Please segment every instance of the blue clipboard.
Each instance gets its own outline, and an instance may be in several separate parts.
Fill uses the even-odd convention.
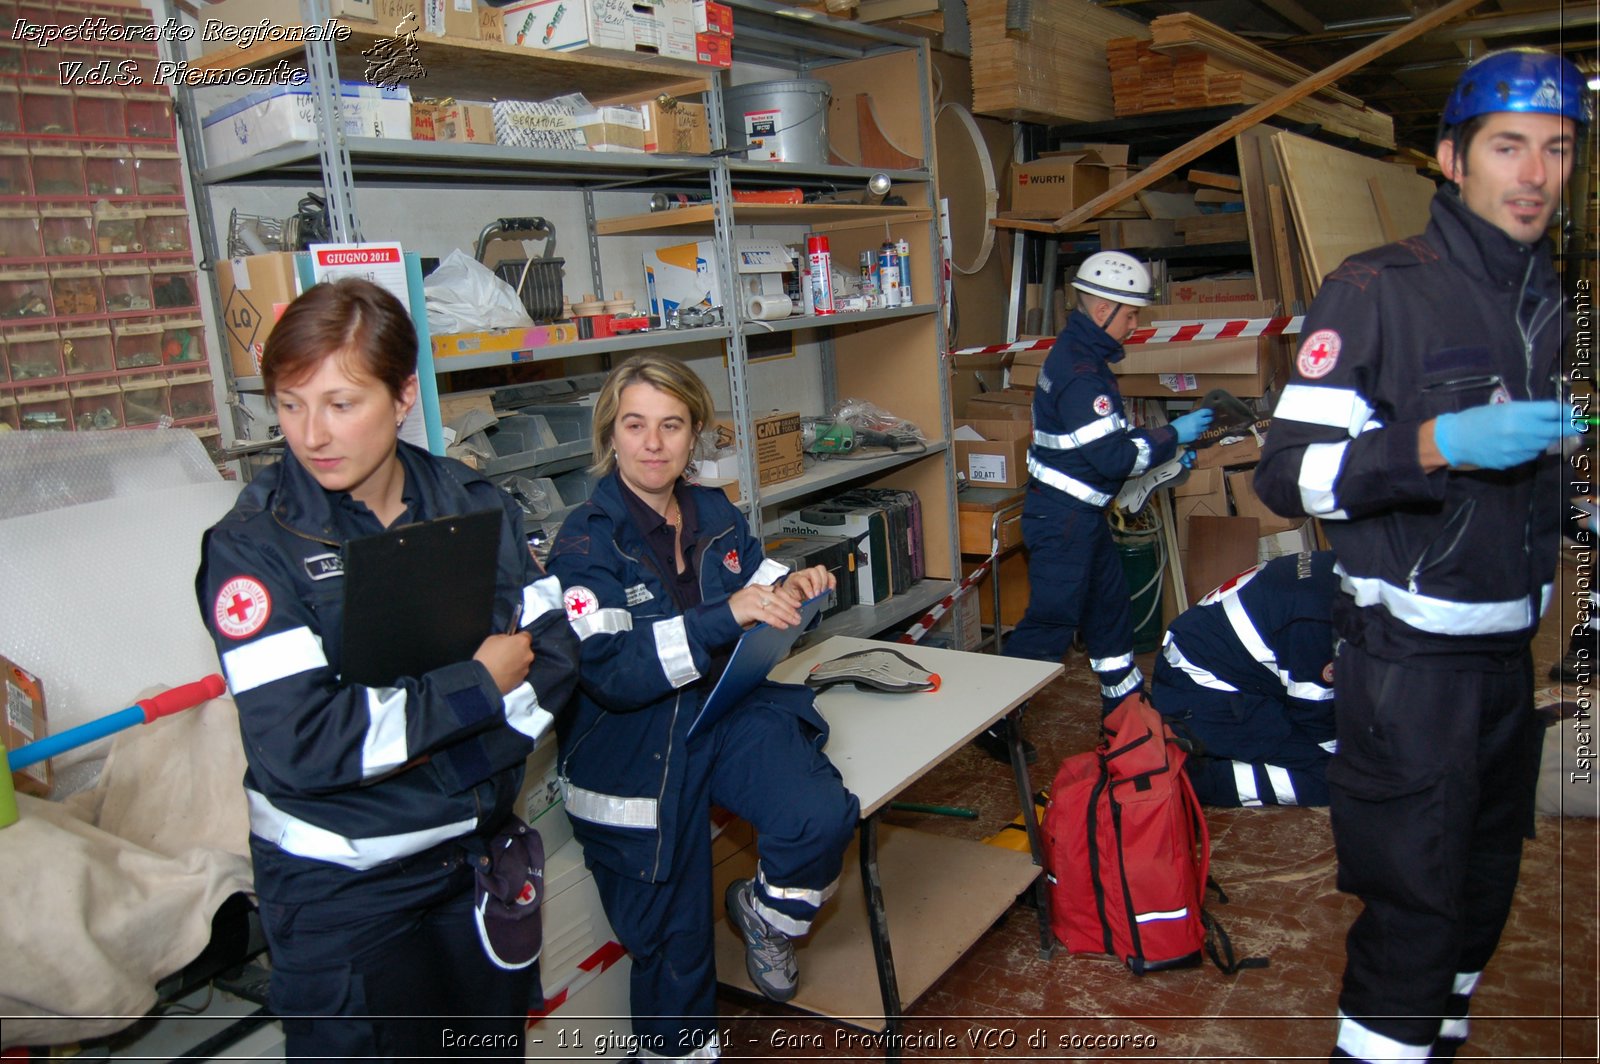
[[[787,656],[798,638],[814,627],[831,593],[825,590],[800,606],[801,623],[780,630],[759,622],[741,636],[726,667],[714,688],[702,703],[699,713],[690,726],[686,737],[693,738],[733,711],[750,694],[765,681],[769,672]]]

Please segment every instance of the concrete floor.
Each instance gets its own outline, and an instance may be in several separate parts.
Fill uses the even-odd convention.
[[[1241,954],[1270,957],[1270,967],[1226,977],[1212,967],[1134,977],[1112,958],[1058,953],[1048,961],[1039,958],[1037,924],[1031,908],[1019,903],[922,997],[908,1007],[903,1031],[912,1041],[945,1031],[958,1037],[959,1049],[907,1048],[905,1058],[1219,1061],[1325,1059],[1333,1043],[1344,934],[1360,907],[1356,898],[1338,893],[1328,813],[1321,809],[1209,810],[1213,873],[1230,897],[1229,905],[1210,904]],[[1460,1059],[1515,1060],[1597,1060],[1597,835],[1595,819],[1542,816],[1525,853],[1513,915],[1475,996],[1470,1039]],[[902,795],[903,800],[976,808],[977,820],[891,813],[887,820],[926,831],[972,839],[990,836],[1019,812],[1010,772],[973,748],[961,750]],[[880,1056],[838,1036],[835,1024],[727,992],[720,1004],[738,1056],[780,1059],[875,1059]],[[1099,725],[1095,680],[1081,655],[1071,654],[1065,675],[1032,702],[1027,727],[1040,752],[1033,785],[1046,786],[1062,758],[1092,747]],[[1565,648],[1564,630],[1576,609],[1574,568],[1568,564],[1562,590],[1535,645],[1539,677]],[[780,1045],[779,1032],[818,1036],[805,1050]],[[1100,1039],[1099,1047],[1072,1049],[1074,1037]],[[1042,1031],[1049,1049],[1029,1047],[1028,1035]],[[892,933],[895,900],[885,902]],[[1141,656],[1147,675],[1153,655]]]

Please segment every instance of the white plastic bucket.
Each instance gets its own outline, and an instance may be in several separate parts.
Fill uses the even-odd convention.
[[[728,148],[747,149],[746,158],[752,161],[769,161],[827,165],[829,161],[827,126],[829,86],[820,80],[789,80],[744,84],[724,90],[724,114]]]

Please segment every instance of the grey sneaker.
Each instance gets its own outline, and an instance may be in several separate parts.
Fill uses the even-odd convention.
[[[741,879],[730,883],[725,896],[726,911],[746,943],[746,970],[754,985],[769,999],[780,1002],[791,1001],[797,990],[798,971],[792,942],[785,934],[772,928],[754,908],[752,879]]]

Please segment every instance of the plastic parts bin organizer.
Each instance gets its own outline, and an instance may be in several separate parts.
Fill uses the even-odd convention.
[[[522,251],[522,241],[543,236],[546,241],[540,258],[501,257],[492,268],[498,277],[512,287],[535,323],[553,322],[561,317],[563,306],[562,274],[565,258],[554,257],[555,233],[553,225],[542,217],[510,217],[497,219],[484,227],[477,241],[475,256],[480,263],[489,264],[485,256],[495,242],[511,241]]]
[[[488,439],[496,454],[488,463],[484,471],[489,477],[496,477],[592,453],[593,407],[584,405],[535,405],[519,408],[516,413],[504,416],[488,432]]]

